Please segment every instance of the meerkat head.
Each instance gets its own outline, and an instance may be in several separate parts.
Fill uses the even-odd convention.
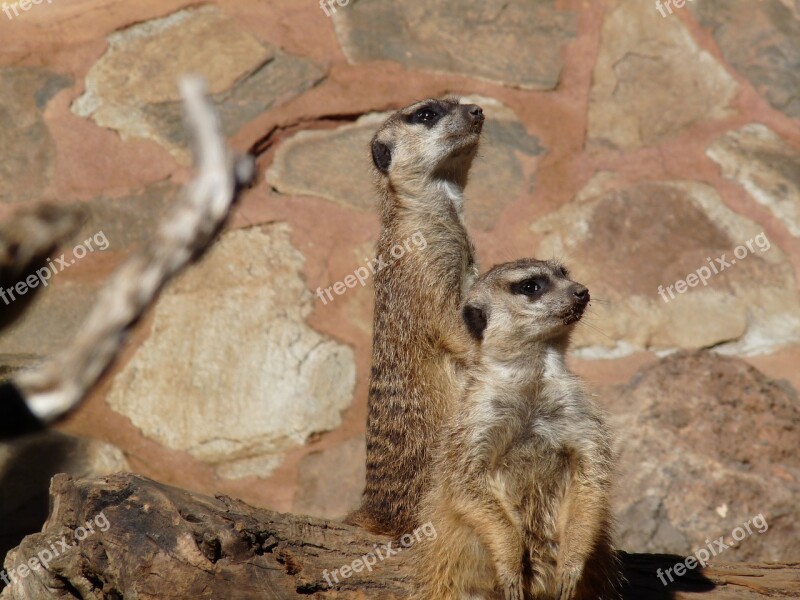
[[[455,98],[446,98],[441,100],[431,99],[418,102],[399,111],[390,117],[376,133],[371,144],[373,162],[381,180],[391,182],[396,188],[409,181],[426,182],[433,178],[452,182],[464,189],[468,172],[476,152],[484,120],[482,107],[472,104],[462,104]]]
[[[581,318],[590,300],[590,294],[586,287],[571,280],[568,271],[557,262],[524,259],[495,266],[478,280],[468,294],[463,307],[463,319],[472,337],[481,344],[482,350],[500,354],[514,353],[518,350],[524,351],[532,345],[553,342],[566,342],[573,327]]]

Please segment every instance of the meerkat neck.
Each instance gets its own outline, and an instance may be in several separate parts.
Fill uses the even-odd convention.
[[[463,194],[465,182],[462,178],[450,177],[445,173],[416,173],[412,175],[404,174],[395,175],[391,180],[385,180],[380,187],[384,198],[383,207],[388,215],[394,208],[404,211],[421,212],[429,216],[432,212],[449,213],[454,210],[462,221],[464,200]]]
[[[548,343],[520,349],[516,351],[501,355],[493,355],[486,352],[479,360],[479,367],[476,371],[476,381],[488,387],[499,383],[505,387],[518,387],[523,388],[533,384],[537,386],[562,380],[566,377],[572,377],[565,362],[565,347],[560,344],[552,344]]]
[[[459,214],[463,211],[463,187],[455,181],[444,178],[429,178],[407,182],[402,186],[396,186],[397,200],[402,207],[414,210],[418,209],[429,213],[432,208],[440,207],[446,209],[453,206]]]
[[[454,182],[446,179],[437,180],[437,185],[443,194],[452,204],[460,218],[463,218],[463,207],[464,203],[463,188]]]

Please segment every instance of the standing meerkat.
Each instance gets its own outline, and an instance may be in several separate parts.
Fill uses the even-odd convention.
[[[462,389],[457,363],[469,341],[460,318],[460,306],[466,289],[478,278],[473,246],[465,227],[463,216],[463,192],[478,145],[484,119],[481,107],[449,99],[420,101],[397,112],[384,123],[372,140],[371,148],[380,200],[379,209],[382,228],[377,246],[378,257],[392,256],[392,249],[414,236],[424,238],[426,243],[376,273],[372,368],[368,399],[366,485],[360,509],[351,514],[347,521],[380,534],[398,535],[412,531],[418,523],[417,510],[428,480],[430,452],[445,414]]]
[[[468,359],[468,377],[462,402],[443,427],[432,469],[432,485],[424,500],[420,518],[436,527],[437,537],[416,548],[416,569],[419,579],[418,600],[451,600],[473,598],[503,598],[507,600],[606,600],[617,597],[619,570],[611,539],[610,492],[612,468],[611,437],[600,411],[588,398],[579,379],[565,367],[565,355],[573,325],[580,320],[591,297],[587,288],[570,280],[567,270],[556,263],[526,259],[494,267],[473,286],[464,305],[463,319],[475,343]]]

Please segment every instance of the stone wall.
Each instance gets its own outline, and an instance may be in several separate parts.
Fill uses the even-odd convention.
[[[205,74],[235,148],[258,151],[259,177],[211,254],[168,289],[134,333],[124,355],[83,408],[59,429],[96,443],[57,440],[44,448],[71,447],[81,458],[56,464],[18,446],[0,451],[3,481],[15,472],[41,486],[51,470],[71,470],[78,475],[124,468],[191,490],[236,496],[257,505],[336,518],[356,505],[362,484],[372,293],[369,281],[323,302],[315,292],[343,280],[370,258],[377,231],[366,143],[383,114],[417,99],[453,93],[474,98],[487,112],[486,134],[468,191],[467,217],[483,266],[523,256],[562,257],[596,299],[576,338],[572,362],[613,416],[622,460],[617,504],[623,547],[629,550],[687,552],[762,512],[771,528],[730,550],[731,558],[800,559],[797,495],[800,490],[800,295],[800,5],[792,0],[693,0],[682,7],[643,0],[465,0],[430,3],[417,0],[353,0],[342,5],[311,0],[226,0],[200,5],[184,0],[55,0],[31,4],[24,0],[0,15],[0,219],[36,199],[85,204],[92,215],[74,244],[102,232],[110,243],[60,272],[23,321],[0,336],[0,374],[33,363],[58,348],[74,333],[104,278],[139,244],[188,177],[188,154],[175,81],[184,71]],[[3,520],[20,505],[7,500]]]

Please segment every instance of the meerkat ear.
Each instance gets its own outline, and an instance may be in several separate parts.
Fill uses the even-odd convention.
[[[487,317],[487,311],[479,306],[473,305],[467,305],[463,308],[462,315],[468,331],[477,341],[481,341],[488,322]]]
[[[381,173],[385,174],[388,172],[392,159],[390,146],[376,139],[372,143],[372,153],[373,161],[376,167]]]

